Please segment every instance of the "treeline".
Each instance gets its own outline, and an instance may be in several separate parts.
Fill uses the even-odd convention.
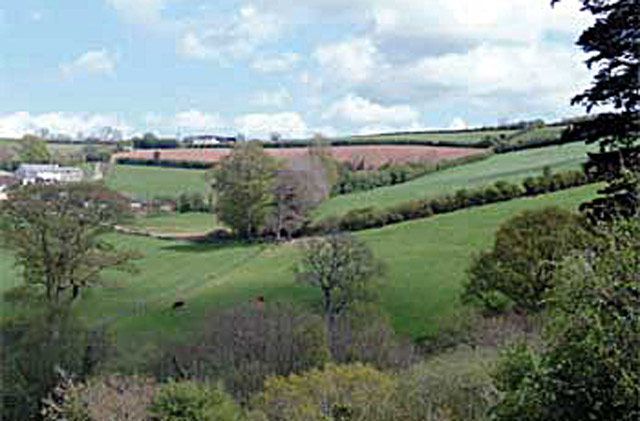
[[[408,201],[395,206],[383,209],[368,207],[351,210],[342,216],[330,216],[307,227],[304,233],[308,235],[335,230],[355,231],[365,229],[381,227],[410,220],[423,218],[467,208],[553,192],[586,184],[590,182],[583,172],[578,170],[561,172],[553,174],[547,167],[542,176],[526,178],[520,185],[506,181],[498,181],[491,186],[472,189],[460,189],[452,194],[447,194],[439,197]]]
[[[199,169],[199,170],[212,168],[215,164],[210,162],[183,160],[169,160],[149,158],[118,157],[115,162],[120,165],[150,166],[174,168],[195,169]]]

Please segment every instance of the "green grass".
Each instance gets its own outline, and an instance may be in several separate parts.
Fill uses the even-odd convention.
[[[547,141],[556,140],[560,138],[563,132],[567,128],[564,126],[560,126],[558,127],[554,126],[552,127],[545,127],[529,130],[521,134],[516,135],[511,138],[509,143],[516,144],[525,144],[529,142],[536,141]]]
[[[133,227],[140,228],[155,232],[172,233],[200,233],[210,231],[214,229],[224,227],[217,220],[216,216],[211,213],[186,213],[182,214],[172,214],[143,217],[137,217],[129,225]]]
[[[424,132],[420,132],[397,134],[384,134],[374,135],[356,136],[347,138],[354,142],[371,142],[394,141],[412,141],[461,142],[466,143],[482,141],[486,139],[498,139],[501,135],[508,136],[518,132],[515,130],[486,130],[484,131],[471,131],[444,133]]]
[[[481,161],[429,174],[406,183],[388,187],[345,195],[337,196],[323,203],[315,213],[315,218],[320,219],[328,216],[341,215],[353,209],[366,207],[381,208],[389,207],[409,200],[433,197],[447,193],[452,193],[461,188],[471,188],[491,184],[499,180],[520,181],[529,176],[541,175],[544,167],[548,166],[555,171],[580,168],[580,164],[586,160],[586,151],[591,148],[582,143],[572,143],[567,145],[548,147],[505,154],[496,155]]]
[[[115,165],[111,170],[107,177],[107,182],[108,186],[123,193],[131,195],[141,199],[150,199],[156,196],[177,196],[181,193],[186,192],[199,192],[205,195],[209,193],[204,177],[205,171],[199,170],[136,166]]]
[[[184,339],[200,324],[207,311],[249,301],[260,295],[265,296],[267,302],[279,299],[293,300],[311,308],[317,305],[321,297],[315,289],[294,283],[292,269],[298,254],[295,245],[230,245],[198,244],[115,234],[112,239],[118,246],[144,252],[144,257],[137,262],[139,274],[108,272],[103,285],[90,290],[75,309],[92,324],[107,324],[113,327],[120,346],[130,351],[141,350],[145,343],[158,339]],[[598,186],[586,186],[540,197],[510,201],[366,231],[356,234],[371,245],[376,255],[386,263],[385,285],[381,292],[382,307],[388,313],[395,328],[399,333],[415,338],[435,333],[438,318],[452,314],[459,307],[458,298],[467,267],[473,254],[491,245],[495,231],[508,218],[524,210],[553,205],[574,209],[582,202],[594,196]],[[184,311],[173,312],[170,307],[175,300],[186,300],[187,306]],[[2,278],[2,290],[16,284],[17,277],[9,275]],[[7,252],[0,252],[0,268],[9,268],[11,259]]]

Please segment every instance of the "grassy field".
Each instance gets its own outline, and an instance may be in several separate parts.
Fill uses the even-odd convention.
[[[410,141],[461,142],[465,143],[474,142],[478,142],[487,139],[498,139],[501,135],[508,136],[518,132],[516,130],[487,130],[483,131],[471,131],[444,133],[424,132],[418,132],[398,134],[385,134],[373,135],[355,136],[347,139],[356,142],[370,142],[393,141]]]
[[[294,245],[232,245],[198,244],[115,234],[112,239],[121,247],[135,249],[145,254],[137,263],[139,274],[108,272],[104,284],[89,291],[75,309],[93,324],[104,324],[112,326],[122,349],[142,351],[141,345],[154,339],[182,338],[198,325],[207,311],[252,300],[261,294],[268,301],[279,299],[292,300],[311,307],[316,306],[321,296],[313,289],[293,282],[292,269],[298,252]],[[458,296],[471,255],[491,245],[496,228],[511,216],[523,210],[555,205],[575,209],[577,205],[595,194],[597,186],[588,186],[536,198],[516,200],[362,232],[357,234],[372,246],[376,255],[386,263],[385,285],[381,291],[382,305],[399,333],[415,338],[435,333],[438,318],[453,313],[458,306]],[[186,300],[187,306],[184,311],[171,311],[171,304],[177,300]],[[10,267],[10,255],[0,251],[0,268]],[[2,278],[2,290],[16,284],[15,275]]]
[[[211,213],[186,213],[182,214],[172,214],[144,217],[139,217],[133,220],[129,225],[136,228],[146,229],[153,232],[172,233],[203,233],[214,229],[224,227],[217,220],[216,216]]]
[[[406,183],[353,194],[338,196],[324,202],[314,215],[318,219],[333,215],[341,215],[353,209],[366,207],[383,208],[413,199],[417,199],[444,194],[462,188],[470,188],[491,184],[499,180],[519,181],[529,176],[540,175],[544,167],[548,166],[555,171],[580,168],[580,164],[586,160],[586,151],[591,148],[582,143],[574,143],[561,146],[548,147],[492,156],[486,160],[433,173]]]
[[[486,140],[503,140],[508,139],[511,144],[520,144],[533,141],[554,140],[559,138],[566,127],[562,126],[557,127],[543,127],[524,131],[520,130],[499,130],[467,131],[447,133],[420,132],[397,134],[382,134],[376,135],[354,136],[346,139],[355,142],[376,142],[391,141],[398,142],[419,141],[452,142],[471,143]]]
[[[199,192],[205,195],[209,193],[206,182],[204,178],[205,171],[201,170],[183,169],[137,166],[114,165],[107,177],[107,184],[112,188],[123,193],[129,194],[141,199],[151,198],[162,195],[175,197],[184,192]]]
[[[529,142],[536,141],[547,141],[556,140],[560,138],[563,132],[566,128],[565,126],[561,126],[557,127],[545,127],[533,129],[520,134],[514,136],[510,139],[510,143],[515,144],[525,144]]]

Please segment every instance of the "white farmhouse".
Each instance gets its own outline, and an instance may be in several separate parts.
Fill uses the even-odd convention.
[[[22,164],[15,173],[16,177],[18,177],[22,184],[47,183],[72,182],[78,182],[83,180],[84,175],[81,169],[74,167],[62,167],[56,164],[54,165],[30,164]]]

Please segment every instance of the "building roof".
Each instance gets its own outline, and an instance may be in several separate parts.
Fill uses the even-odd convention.
[[[78,171],[82,171],[78,168],[74,167],[61,167],[56,164],[20,164],[19,170],[27,171],[32,172],[63,172]]]

